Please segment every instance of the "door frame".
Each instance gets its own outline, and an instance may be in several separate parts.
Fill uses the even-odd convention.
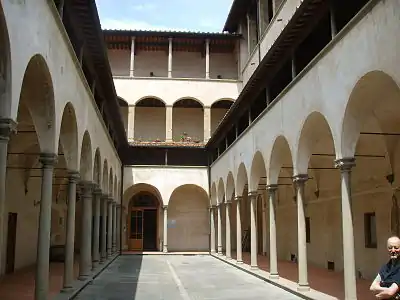
[[[156,206],[137,207],[132,205],[131,205],[129,206],[129,210],[128,225],[127,223],[128,231],[127,229],[128,235],[127,239],[128,241],[128,251],[143,251],[143,246],[144,234],[145,234],[143,230],[144,229],[143,225],[144,219],[144,211],[147,210],[156,210],[156,216],[157,214],[156,223],[157,232],[156,239],[157,249],[160,250],[158,241],[159,241],[159,210],[160,205]],[[140,249],[138,248],[133,247],[134,244],[136,240],[130,238],[131,236],[131,227],[132,213],[136,211],[141,211],[143,212],[142,223],[142,240]]]

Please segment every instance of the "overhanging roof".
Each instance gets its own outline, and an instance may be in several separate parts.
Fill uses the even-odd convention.
[[[244,16],[245,16],[248,9],[253,1],[245,0],[234,0],[233,2],[229,13],[225,24],[223,30],[225,32],[234,33],[232,32],[237,32],[238,27],[239,23],[243,17]]]
[[[218,146],[218,143],[222,142],[224,138],[235,123],[251,105],[258,95],[266,85],[275,75],[286,59],[292,55],[292,50],[305,38],[320,19],[322,12],[329,8],[327,0],[304,0],[296,11],[294,15],[260,63],[250,78],[241,92],[238,98],[233,104],[215,131],[206,145],[207,148],[213,148]]]

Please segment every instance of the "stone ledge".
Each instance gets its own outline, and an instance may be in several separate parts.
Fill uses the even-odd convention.
[[[269,283],[280,288],[297,296],[307,300],[338,300],[338,298],[329,295],[316,290],[312,289],[306,292],[298,291],[297,288],[298,287],[297,283],[281,277],[275,280],[271,280],[269,277],[270,273],[259,269],[253,271],[250,266],[244,263],[240,264],[235,264],[236,261],[232,259],[229,260],[222,256],[214,254],[209,254],[213,257],[239,269],[264,281]]]
[[[114,262],[114,260],[120,256],[119,252],[113,256],[109,259],[103,264],[99,265],[95,270],[94,269],[88,279],[84,281],[75,280],[73,283],[73,288],[68,292],[61,292],[52,298],[52,300],[71,300],[77,297],[80,292],[88,285],[92,283],[94,279],[98,277],[110,264]]]

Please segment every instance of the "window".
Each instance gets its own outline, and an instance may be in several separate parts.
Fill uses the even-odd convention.
[[[310,227],[310,217],[306,217],[305,219],[306,231],[306,243],[311,243],[310,236],[311,235],[310,232],[311,234]]]
[[[364,216],[364,221],[365,241],[365,247],[368,248],[377,248],[377,244],[376,225],[376,221],[375,212],[371,212],[373,213],[365,213]]]

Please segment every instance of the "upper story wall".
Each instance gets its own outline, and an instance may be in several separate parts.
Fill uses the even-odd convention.
[[[202,36],[201,34],[185,33],[176,33],[172,32],[168,35],[164,32],[158,32],[110,31],[106,30],[104,33],[108,49],[109,58],[112,70],[114,76],[173,78],[196,78],[219,79],[238,79],[238,44],[239,35],[216,34],[209,36]]]

